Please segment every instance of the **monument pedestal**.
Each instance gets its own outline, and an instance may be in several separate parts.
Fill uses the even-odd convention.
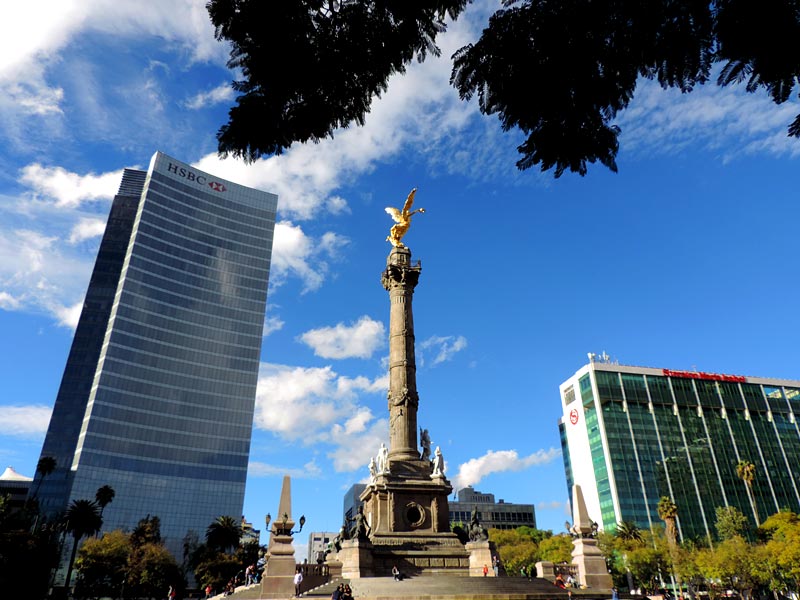
[[[572,554],[573,562],[578,568],[578,580],[580,585],[593,589],[611,590],[613,583],[604,558],[597,545],[597,540],[588,538],[572,540],[574,548]]]
[[[347,540],[342,542],[341,548],[336,557],[336,561],[341,563],[341,577],[349,579],[374,576],[373,564],[372,543],[368,541],[354,540]]]
[[[488,541],[475,541],[466,543],[466,549],[469,553],[469,577],[480,577],[484,576],[484,565],[488,570],[486,577],[495,577],[495,573],[493,569],[493,555],[492,544]]]

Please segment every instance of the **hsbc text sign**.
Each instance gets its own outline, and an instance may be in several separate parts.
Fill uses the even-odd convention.
[[[203,175],[197,174],[190,170],[170,162],[167,168],[168,171],[188,181],[195,182],[200,185],[206,185],[216,192],[225,192],[227,188],[222,182],[210,181]]]

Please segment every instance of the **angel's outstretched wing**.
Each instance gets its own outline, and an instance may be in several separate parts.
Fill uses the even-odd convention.
[[[409,194],[407,198],[403,208],[403,212],[407,214],[410,210],[413,203],[414,198],[417,188],[413,188]]]
[[[397,208],[391,207],[386,207],[385,210],[392,218],[396,223],[400,223],[402,221],[402,217],[401,213]]]

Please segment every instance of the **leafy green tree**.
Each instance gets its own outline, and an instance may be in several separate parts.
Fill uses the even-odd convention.
[[[641,530],[635,523],[627,521],[622,521],[617,524],[615,531],[614,536],[618,541],[617,545],[621,553],[629,591],[633,589],[633,579],[632,574],[627,564],[627,554],[629,550],[640,546],[643,542],[643,538]]]
[[[115,496],[115,491],[110,485],[105,485],[97,489],[95,498],[96,502],[100,508],[100,513],[101,517],[106,506],[112,502]]]
[[[203,587],[210,584],[214,590],[222,590],[230,579],[236,576],[237,573],[243,569],[239,559],[233,556],[218,552],[208,554],[196,567],[194,571],[196,581]]]
[[[156,598],[164,597],[170,585],[179,590],[185,589],[185,581],[179,565],[169,551],[161,543],[146,543],[133,551],[129,564],[128,589],[133,597]]]
[[[571,562],[573,546],[571,536],[564,534],[559,534],[543,539],[539,545],[539,550],[540,560],[545,561],[549,561],[554,563]]]
[[[65,513],[66,525],[66,530],[73,536],[73,546],[70,557],[66,578],[66,586],[69,590],[71,583],[71,576],[79,542],[84,537],[88,537],[99,531],[102,525],[102,519],[97,505],[93,501],[83,499],[73,501]]]
[[[642,532],[642,542],[630,547],[626,554],[627,558],[627,565],[631,572],[634,579],[643,590],[656,590],[660,585],[661,576],[669,571],[670,559],[669,547],[663,532],[659,527],[652,530]]]
[[[220,516],[208,526],[206,533],[206,541],[209,547],[228,553],[233,552],[238,545],[242,534],[242,530],[240,521],[230,516]]]
[[[318,140],[332,136],[335,128],[355,122],[363,124],[373,97],[384,91],[389,77],[396,72],[404,72],[407,64],[415,57],[422,61],[428,52],[439,55],[434,39],[444,28],[443,20],[447,14],[454,17],[466,6],[466,0],[427,0],[408,2],[294,0],[278,2],[230,0],[210,0],[207,5],[217,38],[231,43],[229,67],[241,70],[244,78],[234,83],[234,89],[241,94],[229,114],[231,120],[218,132],[219,152],[254,159],[263,154],[279,154],[296,141]],[[289,60],[274,61],[274,48],[286,49]]]
[[[135,549],[149,543],[152,544],[161,544],[160,521],[159,517],[147,515],[146,517],[140,520],[134,529],[131,534],[131,543]]]
[[[0,589],[7,598],[23,598],[27,600],[38,600],[46,597],[50,581],[50,570],[56,566],[59,556],[59,548],[60,532],[50,523],[34,527],[36,515],[25,509],[10,513],[0,523]]]
[[[783,592],[785,596],[789,592],[797,592],[800,581],[800,519],[797,514],[787,511],[782,511],[771,516],[764,521],[759,530],[760,537],[766,539],[764,546],[764,552],[760,562],[764,569],[769,575],[769,586],[775,592]]]
[[[720,86],[743,83],[748,93],[764,89],[778,105],[791,98],[800,77],[800,62],[795,47],[800,35],[800,11],[794,1],[753,2],[729,0],[643,0],[623,2],[603,2],[588,0],[508,0],[491,16],[479,39],[455,52],[451,81],[464,101],[476,96],[481,112],[498,116],[504,130],[520,130],[527,138],[518,146],[520,170],[539,165],[542,170],[553,169],[557,178],[567,170],[585,175],[588,163],[599,162],[615,172],[620,130],[613,119],[629,105],[641,76],[687,93],[709,80],[716,65],[722,67],[716,82]],[[239,95],[217,137],[219,151],[252,160],[266,154],[279,154],[293,143],[332,137],[336,128],[364,122],[374,96],[382,94],[392,73],[402,73],[412,60],[440,54],[435,42],[447,16],[455,18],[464,10],[467,0],[445,0],[389,3],[376,0],[285,0],[277,3],[258,0],[210,0],[207,5],[218,40],[231,43],[229,66],[243,74],[233,85]],[[800,136],[800,115],[788,128],[789,136]],[[274,50],[280,48],[286,59],[275,61]]]
[[[761,561],[764,555],[740,536],[735,536],[719,543],[714,548],[704,549],[699,551],[696,559],[699,570],[712,586],[719,585],[724,589],[736,589],[743,598],[749,598],[755,587],[768,581],[768,575],[763,568]]]
[[[120,530],[115,530],[104,534],[101,538],[91,538],[85,542],[79,551],[75,566],[78,576],[75,588],[75,597],[82,598],[121,597],[128,571],[128,565],[132,549],[129,536]]]
[[[499,557],[508,573],[517,574],[522,566],[527,569],[537,562],[539,549],[532,537],[524,532],[519,528],[505,530],[491,529],[489,533],[490,538],[495,544]]]
[[[723,540],[732,538],[736,536],[745,537],[749,534],[750,527],[747,517],[743,515],[739,509],[732,506],[726,507],[716,507],[716,520],[715,525],[719,539]]]
[[[736,466],[736,471],[737,475],[745,484],[747,492],[748,498],[753,508],[756,526],[758,526],[760,521],[753,491],[753,487],[756,473],[756,468],[755,464],[748,460],[740,460]]]

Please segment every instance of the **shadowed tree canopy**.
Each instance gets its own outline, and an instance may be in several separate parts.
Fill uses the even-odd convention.
[[[218,132],[219,152],[253,160],[264,154],[279,154],[293,143],[332,137],[334,129],[354,123],[363,124],[373,97],[384,92],[389,76],[402,71],[415,56],[422,61],[428,52],[440,54],[435,42],[436,35],[444,30],[443,19],[448,15],[455,17],[464,7],[467,0],[366,1],[342,0],[283,0],[279,2],[265,2],[261,0],[209,0],[207,6],[218,39],[230,41],[232,47],[228,67],[241,70],[244,79],[233,83],[234,90],[241,93],[229,114],[229,122]]]
[[[520,129],[527,137],[518,148],[520,170],[537,165],[559,177],[566,170],[586,174],[588,163],[599,162],[615,172],[620,130],[613,120],[631,102],[639,76],[656,80],[664,87],[677,87],[686,93],[709,79],[713,65],[721,65],[717,84],[744,83],[749,93],[764,88],[777,104],[789,99],[800,78],[800,0],[577,0],[508,0],[494,13],[479,39],[455,52],[451,82],[465,101],[476,95],[482,113],[498,115],[504,130]],[[434,39],[444,28],[444,16],[458,17],[467,0],[285,0],[279,3],[256,0],[211,0],[207,5],[218,39],[232,43],[229,67],[242,70],[243,79],[232,84],[240,94],[218,134],[219,152],[253,160],[263,155],[279,154],[296,142],[332,137],[335,128],[363,122],[374,97],[384,91],[390,75],[403,71],[414,57],[422,61],[428,52],[439,54]],[[789,126],[788,135],[800,138],[800,114]]]

